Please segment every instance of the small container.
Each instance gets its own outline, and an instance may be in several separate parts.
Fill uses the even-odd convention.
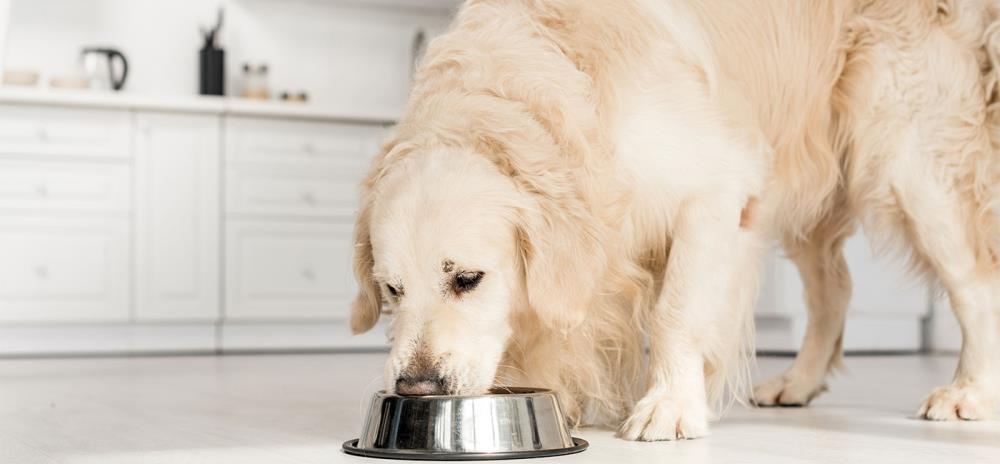
[[[3,85],[12,86],[36,86],[39,80],[39,74],[37,71],[29,70],[4,70],[2,79]]]
[[[399,396],[379,392],[373,398],[360,438],[343,443],[345,453],[367,457],[420,460],[480,460],[530,458],[571,454],[585,450],[588,446],[587,441],[572,437],[555,394],[549,390],[522,388],[492,389],[491,394],[472,396]]]
[[[53,89],[71,89],[80,90],[89,88],[90,82],[86,75],[79,73],[65,73],[67,74],[54,75],[49,78],[48,82],[49,87]]]
[[[249,63],[245,63],[242,68],[243,74],[243,86],[241,96],[248,98],[265,100],[269,98],[268,75],[269,69],[267,64],[253,65]]]

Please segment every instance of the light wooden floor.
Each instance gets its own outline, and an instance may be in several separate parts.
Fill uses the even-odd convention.
[[[43,360],[0,360],[0,464],[70,463],[214,463],[295,463],[380,462],[343,455],[340,443],[357,435],[367,396],[377,388],[383,354],[353,354]],[[953,357],[848,357],[849,372],[832,381],[830,392],[808,409],[734,409],[714,426],[712,437],[677,443],[632,443],[615,439],[610,431],[583,429],[576,433],[591,441],[591,448],[581,455],[548,459],[539,462],[642,463],[769,463],[814,462],[837,463],[1000,463],[1000,422],[966,423],[928,423],[911,418],[922,396],[933,386],[948,381],[954,366]],[[791,361],[786,358],[763,358],[761,371],[775,373]]]

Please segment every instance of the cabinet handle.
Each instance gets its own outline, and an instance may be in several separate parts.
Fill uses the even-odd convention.
[[[39,128],[36,135],[37,135],[37,139],[42,142],[46,142],[48,141],[50,137],[48,132],[47,129],[43,128]]]
[[[49,275],[49,271],[47,266],[41,265],[39,265],[35,267],[35,272],[36,276],[40,279],[48,279]]]
[[[302,145],[302,151],[309,155],[314,155],[316,151],[316,149],[312,142],[308,142]]]
[[[49,190],[46,184],[38,184],[35,188],[36,196],[43,198],[48,198],[50,194]]]
[[[306,267],[301,270],[301,274],[303,278],[313,283],[316,279],[315,271],[310,267]]]
[[[316,204],[316,198],[313,192],[309,191],[305,191],[300,195],[302,201],[308,205],[313,206]]]

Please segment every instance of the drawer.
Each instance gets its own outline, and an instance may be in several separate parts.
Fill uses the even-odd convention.
[[[130,275],[128,262],[129,248],[129,225],[126,219],[63,219],[2,217],[0,221],[0,297],[0,322],[19,322],[127,321],[129,317],[128,294]]]
[[[284,215],[318,217],[336,217],[351,218],[358,207],[358,187],[365,172],[361,167],[333,172],[316,172],[306,173],[246,167],[228,170],[226,181],[226,213],[256,215]]]
[[[25,105],[1,105],[0,110],[0,155],[31,155],[35,154],[69,156],[129,158],[129,149],[130,120],[128,111],[40,107]]]
[[[95,163],[79,163],[43,162],[0,159],[0,209],[34,211],[47,210],[118,211],[124,212],[130,210],[131,196],[130,166],[126,165]]]
[[[350,301],[354,296],[356,289],[351,268],[352,246],[352,223],[320,224],[246,222],[230,222],[227,227],[226,254],[226,299],[225,318],[232,320],[274,320],[315,319],[342,320],[346,318]]]
[[[367,166],[376,153],[384,130],[382,126],[373,125],[328,123],[232,117],[227,119],[226,160],[232,163],[262,163],[309,167],[326,166],[332,169],[363,167]]]

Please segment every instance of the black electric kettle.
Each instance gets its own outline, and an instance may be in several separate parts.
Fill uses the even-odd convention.
[[[81,57],[83,70],[88,79],[90,88],[97,89],[118,91],[123,88],[128,74],[128,62],[123,53],[116,49],[100,47],[87,47],[82,50]],[[116,59],[121,64],[116,68],[115,64]]]

